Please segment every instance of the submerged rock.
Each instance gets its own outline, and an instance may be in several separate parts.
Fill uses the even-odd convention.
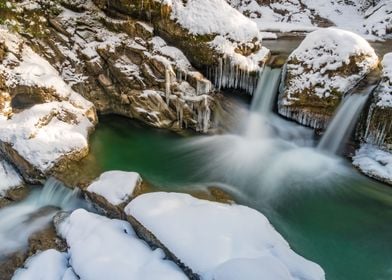
[[[286,241],[278,234],[265,217],[261,213],[244,206],[225,204],[198,199],[186,194],[157,192],[141,195],[130,202],[125,210],[139,235],[146,239],[153,246],[161,247],[187,274],[191,279],[259,279],[267,275],[269,279],[325,279],[323,270],[316,264],[306,260],[292,251]]]
[[[346,92],[353,88],[357,83],[378,66],[378,59],[373,49],[366,40],[353,33],[333,28],[320,29],[309,34],[300,45],[290,56],[286,64],[283,80],[284,86],[279,95],[278,110],[281,115],[294,120],[304,125],[320,129],[325,129],[330,119]]]

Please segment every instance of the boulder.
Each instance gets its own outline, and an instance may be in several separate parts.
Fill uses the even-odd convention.
[[[345,94],[357,84],[357,83],[378,66],[378,58],[373,49],[366,40],[353,33],[333,28],[328,28],[324,29],[320,29],[309,34],[300,45],[289,57],[285,67],[283,81],[284,85],[281,89],[278,102],[278,110],[281,115],[294,120],[304,125],[320,129],[325,129],[331,117]]]

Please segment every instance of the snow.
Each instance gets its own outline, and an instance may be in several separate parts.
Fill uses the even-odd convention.
[[[140,185],[142,180],[139,174],[135,172],[113,171],[109,171],[101,174],[99,178],[90,185],[87,189],[87,191],[103,196],[107,201],[114,205],[119,205],[119,204],[127,202],[132,196],[136,187]]]
[[[364,1],[319,0],[296,0],[286,1],[282,0],[272,1],[264,1],[262,5],[258,0],[226,0],[230,5],[238,10],[255,22],[261,31],[278,32],[311,32],[322,26],[327,24],[360,34],[368,39],[375,40],[385,39],[392,36],[386,32],[392,27],[392,2],[388,0],[375,1],[374,7]]]
[[[70,153],[88,148],[88,131],[93,128],[93,124],[89,120],[83,113],[83,110],[77,108],[66,102],[49,102],[35,105],[29,109],[13,114],[9,119],[5,118],[0,118],[0,140],[9,144],[26,160],[43,172],[52,167],[61,157]],[[72,118],[67,123],[66,118]]]
[[[238,42],[244,42],[251,41],[255,38],[260,39],[260,34],[256,23],[250,20],[232,7],[224,0],[188,0],[186,4],[182,3],[185,1],[177,0],[165,1],[172,7],[171,19],[175,20],[183,27],[189,30],[191,34],[205,35],[210,34],[219,34]]]
[[[82,209],[77,209],[66,220],[59,225],[58,229],[59,233],[66,241],[68,245],[69,262],[76,274],[83,280],[103,280],[112,279],[121,280],[136,279],[151,280],[155,279],[164,280],[183,280],[187,279],[175,264],[170,261],[166,260],[163,251],[159,249],[153,250],[145,243],[138,238],[132,228],[127,222],[119,220],[112,220],[105,217],[90,213]]]
[[[72,271],[68,269],[68,257],[66,253],[62,253],[54,249],[50,249],[45,251],[38,253],[28,258],[23,267],[16,270],[11,280],[29,280],[33,279],[40,280],[69,280],[78,279]]]
[[[378,58],[374,50],[365,39],[351,32],[334,28],[326,28],[309,33],[300,45],[289,57],[289,61],[297,61],[300,63],[287,63],[287,70],[292,77],[286,90],[288,100],[295,99],[294,94],[308,88],[314,88],[317,96],[321,98],[330,96],[333,91],[337,91],[344,93],[354,86],[362,77],[378,65]],[[365,56],[364,60],[358,64],[359,72],[346,77],[347,76],[329,74],[332,71],[337,71],[343,66],[348,64],[352,56]]]
[[[266,274],[271,277],[264,279],[324,279],[324,272],[318,265],[306,260],[291,250],[288,244],[271,225],[265,216],[253,209],[243,206],[218,203],[198,199],[186,194],[157,192],[139,196],[129,203],[125,209],[126,214],[133,216],[148,230],[154,234],[160,242],[194,272],[200,275],[202,279],[257,279],[264,278]]]
[[[23,181],[19,174],[17,172],[9,163],[4,160],[3,161],[0,157],[0,197],[5,195],[7,191],[11,189],[22,185]]]
[[[383,67],[382,76],[382,80],[379,87],[377,96],[378,98],[377,106],[382,107],[392,107],[392,52],[385,54],[383,59],[382,62],[382,69]]]
[[[368,144],[362,144],[360,148],[356,152],[355,156],[353,158],[353,164],[359,168],[362,172],[372,177],[374,177],[390,183],[392,183],[392,154],[388,152],[381,150],[375,146]]]

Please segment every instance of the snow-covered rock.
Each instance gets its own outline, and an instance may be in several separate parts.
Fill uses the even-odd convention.
[[[361,140],[367,143],[377,146],[381,149],[392,152],[392,53],[387,53],[382,60],[382,74],[380,83],[374,92],[369,109],[366,120],[360,133]]]
[[[0,197],[6,194],[8,190],[21,186],[23,184],[23,180],[22,179],[15,169],[9,163],[4,160],[3,161],[0,157]]]
[[[378,58],[373,49],[365,39],[351,32],[333,28],[327,28],[325,29],[320,29],[309,34],[300,45],[289,57],[287,62],[283,79],[284,83],[284,87],[279,96],[278,107],[279,113],[305,125],[317,128],[325,128],[330,118],[340,102],[344,94],[351,89],[366,75],[378,66]]]
[[[87,191],[97,194],[103,197],[110,203],[116,206],[127,202],[131,199],[135,191],[141,185],[142,180],[139,174],[135,172],[113,171],[109,171],[101,174],[98,179],[88,186]]]
[[[288,244],[263,215],[255,210],[244,206],[225,204],[198,199],[186,194],[160,192],[141,195],[131,201],[125,209],[126,213],[138,221],[141,225],[155,236],[163,246],[178,258],[181,263],[203,279],[265,279],[324,279],[324,273],[320,266],[305,259],[291,250]]]
[[[188,279],[174,263],[165,259],[165,254],[159,249],[153,250],[144,242],[137,237],[133,229],[127,222],[119,220],[112,220],[80,209],[75,211],[58,226],[58,232],[66,241],[68,245],[69,263],[75,273],[83,280],[101,280],[114,279],[118,280],[135,279],[183,280]]]
[[[79,279],[68,265],[68,258],[67,253],[62,253],[54,249],[51,249],[38,253],[30,257],[25,263],[23,267],[15,271],[14,275],[11,280],[30,280],[34,279],[47,280],[74,280]]]
[[[69,160],[77,160],[85,156],[88,151],[88,134],[94,127],[96,120],[95,110],[93,104],[86,100],[67,85],[56,70],[47,61],[32,50],[21,37],[2,28],[0,34],[0,40],[5,47],[5,51],[0,66],[0,97],[3,101],[0,110],[0,144],[1,150],[10,161],[14,163],[25,178],[32,179],[38,179],[55,167],[61,169],[65,162]]]
[[[356,152],[355,156],[353,158],[353,164],[358,167],[360,171],[369,176],[392,185],[392,153],[384,151],[380,149],[376,146],[369,144],[362,144],[360,148]]]

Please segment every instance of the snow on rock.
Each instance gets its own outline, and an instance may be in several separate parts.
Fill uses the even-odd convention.
[[[382,0],[374,7],[369,8],[367,11],[366,10],[364,24],[362,25],[367,33],[374,35],[378,37],[383,38],[388,36],[391,37],[392,29],[392,2],[389,0]]]
[[[158,240],[186,266],[203,279],[225,280],[230,279],[281,279],[324,279],[324,271],[316,264],[308,261],[291,250],[288,244],[263,215],[257,211],[244,206],[223,204],[198,199],[186,194],[157,192],[139,196],[129,203],[125,210],[126,214],[131,215],[149,231],[153,233]]]
[[[392,153],[387,152],[380,149],[376,146],[369,144],[362,144],[360,148],[356,152],[355,156],[353,158],[353,164],[357,167],[364,173],[369,176],[385,182],[391,184],[392,184]]]
[[[77,277],[68,266],[68,257],[66,253],[62,253],[54,249],[50,249],[45,251],[38,253],[28,258],[23,267],[16,270],[11,280],[30,280],[34,279],[38,280],[74,280],[78,279]]]
[[[99,195],[103,197],[110,203],[114,205],[119,205],[128,201],[133,195],[136,188],[141,184],[142,180],[139,174],[135,172],[113,171],[109,171],[101,174],[99,178],[88,186],[87,191],[92,192]]]
[[[145,243],[138,238],[132,228],[127,222],[119,220],[112,220],[105,217],[90,213],[82,209],[76,210],[58,226],[58,232],[66,241],[68,245],[69,262],[76,274],[83,280],[101,280],[114,279],[119,280],[136,279],[183,280],[187,279],[186,277],[175,264],[165,259],[164,253],[159,249],[153,250]]]
[[[94,127],[89,119],[83,114],[83,111],[73,106],[67,102],[49,102],[35,105],[29,109],[18,113],[13,114],[10,118],[0,118],[0,141],[10,144],[15,151],[27,161],[42,172],[46,172],[59,160],[65,155],[86,150],[88,150],[88,131]]]
[[[244,42],[251,41],[254,39],[260,39],[260,34],[256,23],[250,20],[239,12],[227,4],[225,0],[188,0],[184,5],[184,1],[178,0],[165,1],[172,7],[171,19],[175,20],[182,26],[188,29],[191,34],[203,35],[212,34],[219,34],[238,42]]]
[[[47,61],[32,50],[20,36],[12,33],[1,27],[0,34],[0,41],[6,47],[0,66],[0,100],[4,100],[0,107],[0,140],[3,144],[1,149],[11,161],[16,165],[23,175],[30,172],[26,166],[26,162],[41,173],[45,173],[57,163],[67,157],[72,157],[76,160],[84,156],[88,150],[88,134],[93,128],[96,121],[95,110],[93,104],[71,89],[69,85],[65,83],[58,72]],[[36,177],[38,174],[26,174],[30,177]]]
[[[4,160],[3,161],[0,157],[0,197],[6,194],[7,191],[11,189],[22,185],[23,181],[19,174],[16,171],[9,163]]]
[[[328,28],[315,31],[306,36],[306,37],[300,45],[289,57],[286,65],[284,81],[284,88],[279,97],[279,113],[287,117],[295,119],[300,122],[307,121],[303,124],[319,128],[324,128],[340,101],[343,95],[352,88],[367,74],[377,67],[378,63],[378,58],[374,50],[365,39],[351,32],[334,28]],[[322,119],[319,123],[315,122],[311,115],[320,115],[318,118]],[[305,114],[305,117],[298,118],[301,114]]]

